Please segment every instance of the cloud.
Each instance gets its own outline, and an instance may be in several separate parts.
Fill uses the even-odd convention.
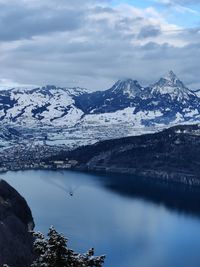
[[[184,5],[199,4],[199,0],[172,0],[172,2],[183,5]]]
[[[161,34],[161,30],[157,27],[155,27],[151,25],[147,26],[145,26],[141,29],[139,35],[138,33],[138,38],[142,38],[140,39],[146,38],[158,36]]]
[[[5,2],[7,3],[0,3],[0,41],[9,41],[23,39],[28,39],[38,35],[49,34],[53,32],[57,32],[72,31],[79,29],[84,23],[84,14],[81,9],[76,9],[69,6],[65,6],[61,8],[60,6],[33,6],[25,5],[21,2],[17,3]]]
[[[200,66],[197,55],[200,51],[199,30],[182,32],[181,27],[168,22],[165,16],[152,7],[144,8],[138,8],[126,4],[113,7],[107,1],[77,0],[42,0],[28,0],[8,1],[0,0],[0,69],[1,77],[16,81],[25,84],[53,84],[67,86],[82,86],[92,89],[107,89],[116,79],[129,77],[140,80],[144,85],[152,82],[169,69],[173,69],[186,83],[195,87],[199,85],[198,76],[198,70]]]
[[[195,9],[189,6],[197,5],[200,4],[199,1],[193,0],[156,0],[156,2],[166,6],[166,7],[171,8],[181,13],[190,13],[198,15],[200,15],[200,12]]]
[[[5,79],[0,79],[0,88],[3,89],[19,88],[27,88],[29,89],[38,87],[38,85],[34,85],[26,84],[18,83],[8,79],[3,78]]]
[[[156,0],[156,2],[168,5],[172,4],[185,5],[193,5],[200,4],[199,1],[200,0]]]

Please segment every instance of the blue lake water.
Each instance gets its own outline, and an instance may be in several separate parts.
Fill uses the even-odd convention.
[[[105,267],[195,267],[200,266],[200,194],[196,192],[189,192],[185,189],[176,191],[179,185],[163,188],[163,186],[154,189],[153,185],[134,183],[130,177],[118,176],[107,176],[67,171],[60,172],[48,171],[21,171],[2,174],[0,178],[5,179],[25,197],[32,211],[36,226],[36,230],[46,232],[50,225],[54,225],[58,231],[64,233],[69,239],[69,246],[78,251],[85,252],[89,247],[94,247],[97,254],[106,254],[106,260]]]

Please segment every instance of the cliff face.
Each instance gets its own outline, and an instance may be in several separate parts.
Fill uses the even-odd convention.
[[[24,198],[13,188],[9,184],[3,180],[0,180],[0,266],[3,266],[3,264],[7,264],[11,267],[25,267],[30,266],[33,258],[32,249],[32,238],[28,231],[34,229],[34,224],[31,212]]]

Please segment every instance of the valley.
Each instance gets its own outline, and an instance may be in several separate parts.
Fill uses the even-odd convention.
[[[0,172],[34,169],[68,169],[75,168],[80,170],[121,173],[150,177],[160,180],[178,182],[191,185],[200,185],[200,179],[198,171],[200,133],[199,123],[200,117],[200,100],[198,91],[192,91],[183,84],[171,70],[167,75],[154,84],[148,87],[143,87],[136,81],[131,79],[121,80],[108,90],[93,92],[79,88],[62,88],[51,86],[33,89],[22,89],[16,88],[0,92],[0,143],[1,147],[0,156]],[[78,163],[74,165],[69,163],[69,159]]]

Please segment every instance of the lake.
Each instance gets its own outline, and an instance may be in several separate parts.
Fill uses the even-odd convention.
[[[36,225],[36,229],[46,233],[50,225],[54,225],[58,231],[64,233],[69,239],[69,246],[80,252],[84,252],[91,247],[95,248],[96,254],[106,254],[106,260],[105,267],[196,267],[200,265],[200,192],[178,185],[156,185],[152,182],[139,182],[140,178],[133,178],[126,176],[91,174],[67,171],[20,171],[1,174],[1,178],[5,179],[25,197],[32,211]]]

